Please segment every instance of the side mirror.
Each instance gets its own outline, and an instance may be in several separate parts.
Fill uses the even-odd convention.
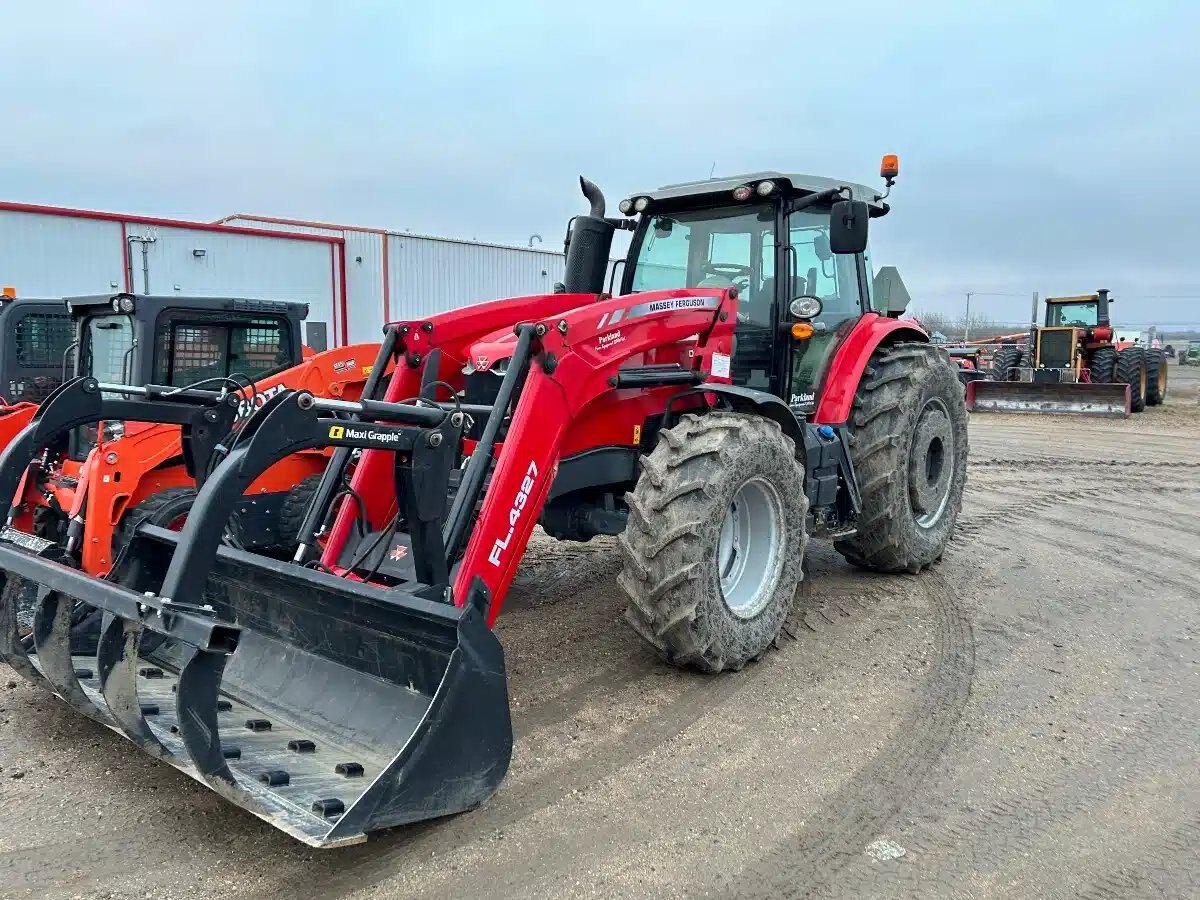
[[[869,212],[867,203],[863,201],[843,200],[833,204],[831,210],[829,240],[830,249],[833,254],[856,254],[865,252],[867,247]]]

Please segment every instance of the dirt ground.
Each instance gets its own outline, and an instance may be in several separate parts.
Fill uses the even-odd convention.
[[[1124,421],[978,415],[970,424],[972,458],[967,497],[956,537],[939,567],[918,577],[878,577],[853,570],[826,546],[814,543],[807,578],[783,648],[740,674],[708,678],[657,665],[622,623],[613,544],[557,545],[542,538],[532,550],[499,628],[507,655],[517,739],[513,766],[497,795],[477,812],[383,834],[349,850],[317,852],[300,846],[17,678],[0,670],[0,896],[7,898],[555,897],[1200,897],[1200,613],[1200,370],[1173,368],[1169,404]]]

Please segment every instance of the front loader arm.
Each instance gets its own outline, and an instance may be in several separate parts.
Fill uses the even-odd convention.
[[[561,448],[579,412],[605,392],[622,389],[622,370],[633,356],[697,336],[692,382],[729,383],[729,360],[736,317],[736,289],[685,289],[638,294],[601,302],[534,325],[540,343],[508,428],[507,436],[453,587],[453,597],[461,605],[475,577],[486,583],[491,599],[487,622],[494,623],[555,477]]]

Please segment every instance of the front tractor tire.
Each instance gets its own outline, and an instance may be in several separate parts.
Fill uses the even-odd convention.
[[[951,536],[962,504],[968,449],[967,420],[961,384],[936,348],[928,344],[904,343],[878,349],[864,372],[855,396],[851,421],[851,456],[863,503],[855,535],[835,542],[835,548],[851,563],[871,571],[917,573],[940,559]]]
[[[645,458],[636,488],[626,495],[629,521],[619,540],[624,562],[618,580],[630,599],[625,616],[635,631],[668,662],[709,672],[736,670],[763,655],[776,641],[793,604],[802,573],[808,503],[793,441],[783,434],[777,423],[759,416],[714,410],[706,415],[687,414],[678,425],[661,433],[655,450]]]
[[[1127,347],[1118,352],[1114,382],[1130,385],[1131,407],[1132,412],[1137,413],[1144,411],[1147,399],[1147,375],[1145,349],[1141,347]]]
[[[1023,351],[1018,347],[1001,347],[994,354],[989,375],[990,380],[997,381],[1003,381],[1018,380],[1017,373],[1012,370],[1026,364]]]

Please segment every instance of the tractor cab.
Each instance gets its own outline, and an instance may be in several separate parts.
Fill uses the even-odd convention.
[[[739,290],[738,319],[732,363],[732,382],[783,398],[800,415],[812,413],[828,361],[841,338],[873,306],[871,265],[867,248],[867,219],[888,213],[882,194],[869,187],[808,175],[760,172],[745,175],[678,184],[635,194],[620,202],[620,211],[629,218],[618,225],[634,232],[622,275],[619,294],[678,288],[735,287]],[[882,172],[890,184],[896,173],[894,158]]]
[[[308,313],[306,303],[223,298],[190,298],[122,294],[67,298],[66,309],[75,320],[76,375],[93,377],[103,384],[159,385],[219,390],[249,384],[302,362],[301,323]],[[82,460],[96,441],[96,427],[85,427],[73,437],[71,457]],[[125,432],[123,422],[105,423],[105,437],[115,437]]]

